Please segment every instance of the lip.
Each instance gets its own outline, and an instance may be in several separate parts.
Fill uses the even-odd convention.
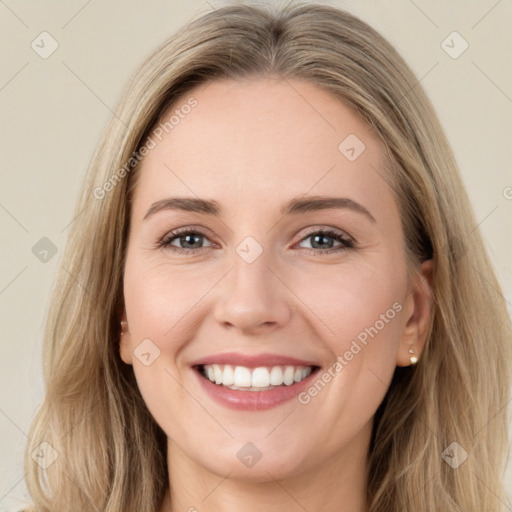
[[[288,365],[295,366],[321,366],[316,362],[308,361],[287,356],[270,353],[255,354],[255,355],[231,352],[228,352],[204,357],[192,362],[191,366],[218,364],[227,364],[235,366],[243,366],[249,368],[253,368],[265,366],[269,367],[274,366],[284,366]]]
[[[312,380],[317,378],[320,366],[306,361],[294,358],[272,354],[263,354],[256,356],[250,356],[239,354],[219,354],[196,361],[192,365],[192,369],[203,389],[209,397],[219,404],[227,408],[240,411],[261,411],[271,409],[295,398],[311,384]],[[229,364],[248,367],[288,365],[297,366],[314,366],[311,374],[302,381],[265,391],[249,391],[233,390],[228,387],[215,384],[201,374],[199,367],[206,364]]]

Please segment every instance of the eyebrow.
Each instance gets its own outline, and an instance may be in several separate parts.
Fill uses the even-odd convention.
[[[293,199],[286,203],[280,210],[281,215],[296,215],[314,211],[329,209],[348,209],[365,216],[375,224],[376,220],[366,207],[349,198],[321,196],[302,196]],[[160,200],[152,204],[144,216],[144,220],[158,212],[164,210],[180,210],[216,216],[220,216],[221,208],[218,202],[214,200],[207,200],[198,198],[172,197]]]

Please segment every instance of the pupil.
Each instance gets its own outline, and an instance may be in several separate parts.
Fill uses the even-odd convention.
[[[315,244],[319,244],[319,248],[326,247],[330,248],[334,245],[332,243],[332,239],[333,238],[328,235],[315,235],[313,238],[313,247],[315,247]],[[330,238],[331,243],[325,241]]]
[[[196,234],[181,236],[182,246],[187,246],[187,244],[191,244],[192,248],[198,247],[196,242],[195,246],[193,241],[190,241],[195,238],[199,240],[199,247],[202,240],[202,235]],[[186,247],[184,248],[190,248],[190,246]]]
[[[189,246],[185,248],[196,248],[201,245],[202,240],[203,236],[199,234],[189,234],[181,237],[182,246]],[[333,246],[333,240],[331,236],[327,235],[313,235],[313,241],[312,245],[316,248],[318,247],[321,248],[325,247],[332,248]]]

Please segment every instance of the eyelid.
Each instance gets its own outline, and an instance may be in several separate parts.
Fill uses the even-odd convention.
[[[211,240],[206,230],[199,226],[191,225],[178,228],[169,232],[157,242],[156,247],[165,249],[169,248],[173,251],[178,253],[191,254],[196,253],[200,250],[217,246],[219,245]],[[301,248],[301,250],[312,253],[317,254],[323,253],[327,254],[339,252],[346,249],[355,248],[358,242],[350,235],[341,229],[330,226],[325,226],[317,225],[304,228],[299,234],[299,240],[291,247],[294,247],[313,235],[319,233],[335,239],[339,238],[340,245],[327,249],[305,248]],[[201,235],[208,240],[211,244],[210,246],[191,249],[177,247],[172,245],[167,241],[177,239],[182,234],[189,234],[193,233]]]
[[[206,230],[201,227],[192,225],[179,228],[166,232],[166,234],[158,239],[155,244],[155,248],[165,249],[164,250],[168,249],[177,253],[188,254],[197,253],[199,250],[217,246],[219,245],[211,240],[210,237]],[[212,244],[209,246],[196,249],[187,249],[171,245],[170,241],[179,238],[179,235],[193,233],[201,235],[208,240]]]
[[[340,237],[347,241],[353,242],[355,245],[356,239],[345,231],[331,226],[319,225],[314,225],[308,227],[301,230],[297,236],[299,237],[299,241],[301,241],[306,237],[319,232],[330,232]]]

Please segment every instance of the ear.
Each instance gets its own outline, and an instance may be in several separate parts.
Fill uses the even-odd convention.
[[[429,333],[430,322],[432,314],[433,297],[432,292],[432,284],[433,260],[427,260],[421,264],[415,277],[411,283],[410,289],[404,305],[404,314],[407,315],[406,322],[401,335],[400,345],[397,354],[397,366],[407,366],[411,365],[411,356],[415,357],[419,360]],[[410,353],[411,349],[415,353]]]
[[[120,356],[123,361],[127,364],[132,364],[132,349],[131,336],[128,325],[126,317],[126,312],[123,308],[123,311],[120,317]]]

